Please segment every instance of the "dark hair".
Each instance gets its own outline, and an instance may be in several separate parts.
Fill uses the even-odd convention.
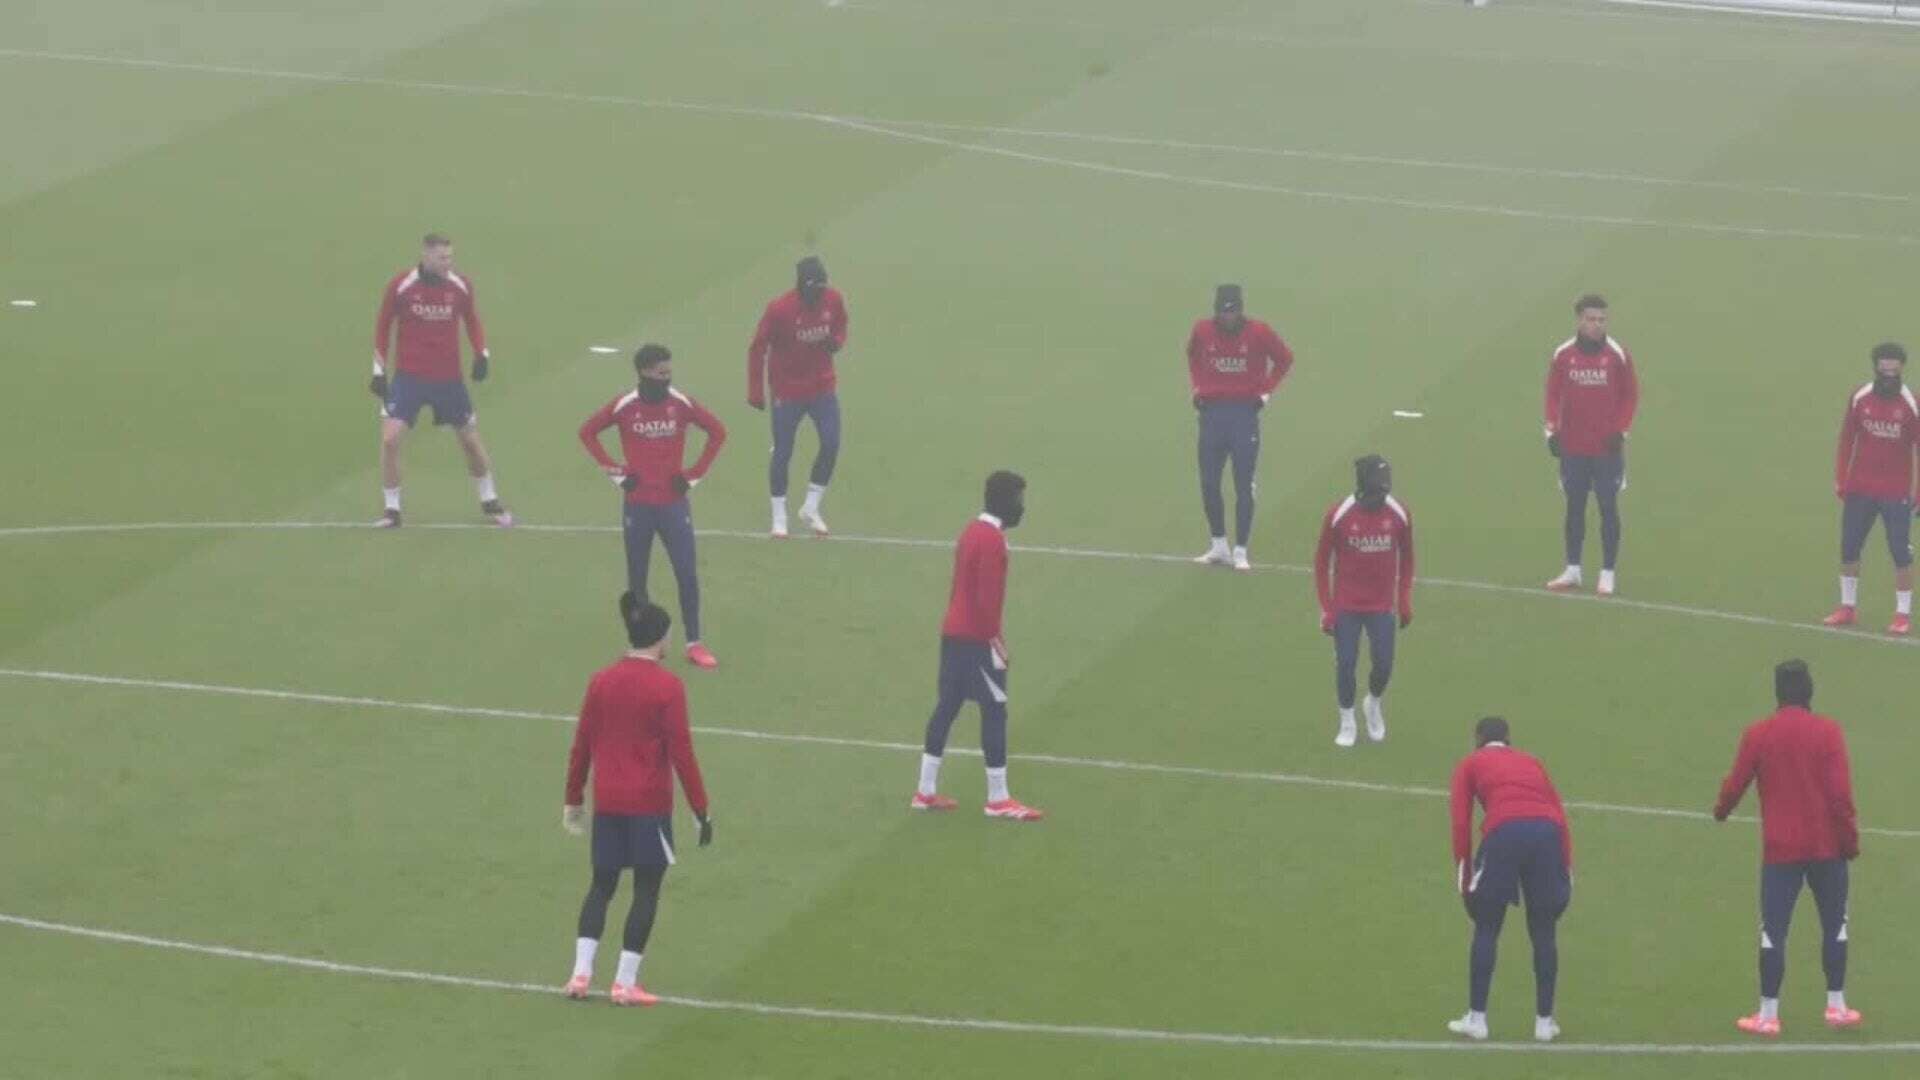
[[[1023,493],[1027,485],[1026,480],[1018,474],[1008,470],[997,470],[986,479],[983,503],[990,508],[1003,506]]]
[[[1605,297],[1597,293],[1583,294],[1575,303],[1574,308],[1576,314],[1581,314],[1589,310],[1607,310],[1609,305]]]
[[[635,648],[648,648],[664,640],[672,625],[671,616],[663,609],[630,591],[622,593],[619,599],[619,610],[626,629],[630,645]]]
[[[1897,360],[1904,365],[1908,359],[1906,351],[1900,343],[1890,341],[1877,344],[1872,351],[1871,358],[1873,363],[1877,366],[1878,362],[1885,359]]]
[[[1774,678],[1777,703],[1782,706],[1797,706],[1803,708],[1811,708],[1814,686],[1809,667],[1803,660],[1791,659],[1779,663],[1774,670]]]
[[[1489,716],[1478,721],[1475,730],[1475,747],[1482,747],[1494,742],[1510,744],[1510,728],[1508,723],[1503,717]]]
[[[634,354],[633,361],[636,372],[643,372],[671,359],[672,355],[667,347],[652,342],[641,346]]]
[[[429,232],[422,239],[422,248],[452,247],[452,240],[445,235],[437,232]]]

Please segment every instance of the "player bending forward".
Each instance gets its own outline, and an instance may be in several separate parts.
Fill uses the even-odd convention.
[[[1549,1042],[1561,1033],[1553,1014],[1558,974],[1557,923],[1569,905],[1572,888],[1572,840],[1562,801],[1543,765],[1534,757],[1511,747],[1509,725],[1503,718],[1487,717],[1476,725],[1476,749],[1455,768],[1451,785],[1452,845],[1458,888],[1475,927],[1470,954],[1469,1012],[1447,1025],[1455,1033],[1477,1041],[1488,1038],[1487,1010],[1499,936],[1509,907],[1525,902],[1527,926],[1532,943],[1536,991],[1535,1040]],[[1473,807],[1477,800],[1483,808],[1480,848],[1469,863]]]
[[[989,817],[1038,822],[1045,814],[1011,798],[1007,783],[1008,660],[1002,628],[1009,553],[1004,531],[1017,526],[1024,516],[1025,479],[1010,471],[996,471],[985,482],[984,510],[962,533],[957,544],[949,607],[942,628],[936,705],[926,727],[919,785],[909,805],[913,810],[950,811],[958,802],[936,791],[947,738],[961,708],[969,699],[978,703],[981,715],[981,744],[986,767],[988,798],[983,811]]]
[[[472,373],[475,383],[488,379],[490,356],[470,280],[453,271],[453,242],[444,236],[430,233],[423,239],[420,262],[392,278],[384,290],[376,324],[370,392],[382,400],[381,457],[384,510],[379,526],[393,529],[402,525],[400,449],[423,407],[432,407],[435,425],[452,428],[464,454],[485,516],[501,527],[512,526],[513,518],[499,498],[487,450],[480,437],[469,392],[461,376],[460,325],[464,323],[474,354]],[[389,363],[390,343],[394,359]]]
[[[630,648],[621,659],[592,676],[579,716],[568,765],[562,823],[568,832],[578,836],[588,831],[583,799],[589,772],[594,782],[591,848],[592,880],[579,915],[574,970],[565,992],[575,1000],[588,997],[594,961],[609,906],[624,871],[632,870],[635,892],[609,997],[615,1005],[653,1005],[659,1000],[639,983],[641,963],[654,924],[663,877],[675,861],[671,815],[676,774],[697,820],[699,846],[708,847],[714,835],[708,800],[691,740],[685,685],[660,664],[671,619],[664,610],[627,592],[619,600]]]

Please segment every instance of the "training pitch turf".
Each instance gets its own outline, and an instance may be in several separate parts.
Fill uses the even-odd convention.
[[[1810,626],[1834,600],[1833,434],[1875,340],[1920,341],[1914,291],[1920,38],[1911,32],[1547,3],[907,0],[424,0],[231,4],[0,1],[0,301],[0,339],[11,406],[0,430],[0,1076],[785,1076],[1899,1077],[1920,1069],[1920,940],[1907,920],[1920,879],[1914,647]],[[633,1013],[520,991],[565,980],[586,854],[558,825],[567,720],[589,672],[617,652],[618,507],[573,429],[632,379],[622,354],[647,338],[674,346],[677,381],[731,424],[734,438],[694,500],[715,673],[686,671],[719,837],[672,873],[644,977],[676,1002]],[[1741,727],[1769,707],[1772,662],[1804,655],[1851,741],[1866,842],[1854,875],[1852,997],[1868,1025],[1842,1037],[1821,1028],[1816,929],[1805,904],[1791,946],[1783,1042],[1819,1055],[1750,1054],[1731,1023],[1754,1002],[1756,827],[1703,819]],[[1502,712],[1576,805],[1577,895],[1562,928],[1561,1049],[1534,1051],[1525,927],[1510,923],[1491,1013],[1498,1049],[1457,1050],[1441,1025],[1463,1009],[1468,924],[1452,891],[1443,787],[1478,715]],[[408,446],[406,530],[217,527],[44,532],[44,525],[368,522],[379,510],[366,348],[378,290],[428,227],[452,233],[494,340],[494,375],[475,395],[518,531],[482,529],[452,440],[424,428]],[[935,819],[907,813],[953,538],[999,466],[1032,482],[1012,572],[1013,792],[1051,812],[1031,828],[980,819],[978,759],[953,756],[944,779],[966,812]],[[1645,388],[1631,456],[1620,601],[1549,598],[1561,509],[1537,422],[1542,367],[1584,290],[1604,290]],[[1418,525],[1424,575],[1389,705],[1389,742],[1335,751],[1330,659],[1306,576],[1319,517],[1366,451],[1386,453]],[[760,307],[817,248],[852,307],[833,541],[764,541],[766,422],[743,405],[743,352]],[[1218,281],[1239,281],[1300,357],[1266,417],[1253,576],[1184,565],[1203,546],[1181,343]],[[1869,632],[1891,613],[1887,558],[1875,539],[1862,592]]]

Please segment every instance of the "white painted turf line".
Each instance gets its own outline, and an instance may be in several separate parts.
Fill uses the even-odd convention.
[[[883,120],[790,109],[410,80],[21,49],[0,49],[0,57],[42,60],[467,95],[617,106],[816,123],[884,138],[1092,173],[1206,188],[1439,213],[1475,215],[1567,225],[1671,230],[1762,239],[1794,239],[1920,246],[1920,236],[1636,218],[1629,216],[1571,214],[1515,207],[1393,197],[1230,180],[1077,160],[919,134],[912,129],[950,130],[1185,149],[1301,157],[1353,163],[1460,169],[1516,175],[1528,175],[1889,201],[1912,201],[1910,196],[1849,192],[1820,192],[1788,186],[1734,187],[1712,182],[1411,159],[1303,150],[1269,149],[1118,136],[899,120]]]
[[[575,718],[570,714],[387,699],[383,698],[38,669],[0,668],[0,678],[275,700],[347,707],[423,712],[444,715],[572,723]],[[1449,798],[1447,789],[1286,773],[1214,769],[1205,767],[1048,754],[1018,753],[1011,756],[1017,762],[1214,780],[1239,781],[1434,798]],[[738,728],[698,725],[692,729],[701,735],[788,744],[828,746],[918,754],[921,744],[834,736],[773,732]],[[1697,821],[1711,821],[1711,815],[1698,811],[1568,799],[1569,809]],[[1888,827],[1861,826],[1861,833],[1899,839],[1920,838],[1920,830]],[[955,748],[948,753],[978,758],[978,750]],[[1758,821],[1750,816],[1733,816],[1730,821],[1752,824]]]
[[[1920,648],[1920,639],[1896,638],[1864,630],[1847,630],[1763,616],[1684,605],[1619,597],[1602,598],[1586,593],[1553,593],[1536,587],[1423,576],[1420,584],[1510,595],[1550,602],[1598,603],[1606,606],[1808,632],[1895,647]],[[177,531],[285,531],[370,529],[371,522],[146,522],[0,527],[0,538]],[[1060,557],[1190,565],[1188,556],[1086,548],[1011,544],[1013,552]],[[950,549],[952,541],[835,533],[833,541],[881,546]],[[552,534],[618,533],[618,526],[518,523],[513,531]],[[470,531],[498,531],[498,526],[475,523],[424,523],[405,526],[411,530]],[[765,540],[765,533],[744,530],[698,529],[698,536],[748,540]],[[1311,567],[1289,564],[1253,563],[1254,569],[1303,575],[1311,573]]]
[[[1536,1053],[1654,1056],[1780,1054],[1900,1054],[1920,1052],[1920,1042],[1826,1043],[1731,1042],[1722,1044],[1548,1043],[1373,1039],[1221,1033],[1112,1026],[1077,1025],[872,1011],[659,995],[663,1005],[775,1017],[955,1030],[1129,1041],[1302,1050],[1311,1049],[1423,1053],[1431,1052]],[[0,925],[98,941],[323,972],[468,989],[489,990],[560,997],[560,987],[530,982],[397,969],[143,935],[0,913]]]

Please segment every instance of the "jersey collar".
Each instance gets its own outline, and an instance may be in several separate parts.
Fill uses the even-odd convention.
[[[1004,530],[1004,526],[1002,520],[998,517],[990,513],[983,512],[978,515],[976,520],[986,523],[997,529]]]

